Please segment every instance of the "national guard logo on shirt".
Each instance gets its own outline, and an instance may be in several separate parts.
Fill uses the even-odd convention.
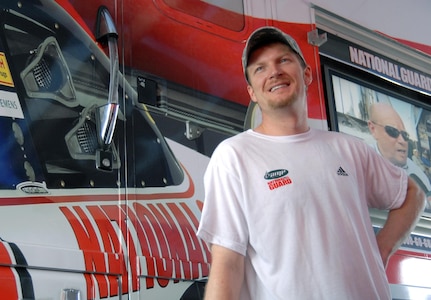
[[[270,190],[274,190],[275,189],[292,183],[292,181],[288,175],[287,177],[288,171],[289,170],[283,169],[278,169],[276,170],[270,171],[265,173],[264,178],[264,179],[269,180],[267,183]]]

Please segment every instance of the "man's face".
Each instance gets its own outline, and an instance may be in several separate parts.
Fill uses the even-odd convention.
[[[250,57],[247,69],[249,81],[248,91],[250,96],[253,101],[257,102],[263,111],[291,106],[297,99],[301,98],[306,99],[306,91],[307,87],[311,82],[311,71],[309,65],[304,69],[301,64],[300,58],[286,45],[279,43],[274,43],[262,47],[254,51]]]
[[[394,164],[398,166],[403,166],[407,163],[408,147],[408,142],[405,138],[401,132],[405,132],[404,125],[399,121],[387,119],[381,119],[381,120],[370,122],[369,126],[372,134],[376,140],[378,148],[380,152],[384,157],[388,159]]]

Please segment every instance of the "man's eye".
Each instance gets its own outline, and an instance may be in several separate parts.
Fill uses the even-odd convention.
[[[255,68],[255,73],[257,73],[263,70],[263,67],[261,66],[259,66]]]

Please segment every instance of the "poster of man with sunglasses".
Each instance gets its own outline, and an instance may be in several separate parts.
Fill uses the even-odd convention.
[[[333,84],[339,131],[359,137],[372,146],[375,150],[394,164],[404,169],[422,188],[428,197],[425,212],[431,213],[431,184],[430,167],[428,163],[430,159],[431,131],[431,112],[402,100],[350,81],[333,76]]]
[[[409,133],[405,131],[405,126],[403,121],[400,116],[390,103],[382,103],[378,102],[370,105],[369,110],[369,114],[368,127],[375,140],[374,146],[377,152],[378,152],[394,164],[404,169],[422,188],[426,192],[428,197],[431,190],[430,180],[425,171],[429,167],[421,160],[414,162],[411,155],[418,148],[409,149],[416,146],[411,142]],[[431,203],[427,201],[427,208],[429,208]],[[423,154],[427,153],[425,148]]]

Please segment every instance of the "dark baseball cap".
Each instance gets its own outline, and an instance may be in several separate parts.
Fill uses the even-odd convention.
[[[296,41],[289,35],[285,33],[277,28],[269,26],[259,28],[252,33],[248,39],[244,48],[242,56],[242,60],[243,70],[245,77],[248,83],[248,78],[246,70],[248,66],[250,56],[252,52],[261,47],[269,44],[277,42],[282,43],[288,46],[301,58],[302,62],[306,65],[306,62],[302,53]]]

